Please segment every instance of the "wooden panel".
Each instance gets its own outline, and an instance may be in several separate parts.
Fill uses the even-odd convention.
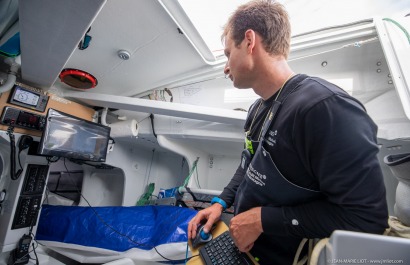
[[[48,108],[52,108],[89,121],[92,121],[95,111],[91,108],[63,98],[51,93],[45,92],[39,89],[34,88],[20,83],[16,83],[20,86],[26,89],[39,93],[46,94],[50,97],[46,108],[44,112],[42,112],[31,109],[26,108],[11,104],[7,102],[10,95],[11,91],[5,92],[0,95],[0,110],[2,114],[5,107],[8,106],[30,112],[40,115],[46,116]],[[42,132],[36,130],[24,129],[15,127],[15,132],[34,136],[41,136]],[[0,130],[7,130],[8,126],[0,124]]]

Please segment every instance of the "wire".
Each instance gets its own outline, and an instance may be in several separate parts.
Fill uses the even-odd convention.
[[[54,192],[57,192],[59,187],[60,181],[62,176],[62,172],[61,171],[58,177],[57,182],[55,187]]]
[[[40,264],[39,263],[38,257],[36,251],[35,252],[36,248],[34,244],[34,242],[32,243],[33,251],[33,252],[36,258],[35,259],[36,261],[36,265]],[[38,248],[38,243],[37,246]]]
[[[197,158],[193,163],[193,165],[191,171],[190,171],[188,176],[185,179],[183,184],[180,188],[186,187],[187,186],[191,176],[192,176],[194,170],[196,169],[199,158],[198,156]]]
[[[188,256],[188,252],[189,246],[187,241],[186,251],[185,262],[185,264],[187,264]]]
[[[394,20],[389,18],[383,18],[384,21],[388,21],[394,24],[402,30],[406,36],[409,43],[410,45],[410,36],[408,32],[404,27]]]
[[[198,187],[198,188],[202,189],[201,188],[199,181],[199,178],[198,169],[196,166],[196,179]]]
[[[151,172],[153,162],[155,153],[155,147],[152,151],[152,155],[149,168],[145,178],[144,181],[144,186],[147,186],[146,191],[140,198],[137,202],[136,205],[138,206],[142,206],[146,205],[149,200],[150,199],[155,188],[155,184],[153,183],[148,184]]]
[[[21,155],[22,150],[19,150],[18,157],[18,162],[21,170],[23,170],[23,168],[21,162],[20,153]]]
[[[152,129],[153,130],[153,134],[155,137],[156,139],[157,137],[157,136],[155,132],[154,123],[154,115],[151,113],[149,117],[150,117],[151,121]]]
[[[10,176],[12,180],[17,180],[19,176],[16,176],[15,173],[16,173],[15,169],[16,165],[15,164],[15,144],[14,127],[11,125],[10,125],[7,130],[7,134],[9,135],[10,145],[10,162],[11,160],[10,167]]]
[[[137,122],[138,124],[147,119],[151,117],[150,116],[149,114],[148,116]]]

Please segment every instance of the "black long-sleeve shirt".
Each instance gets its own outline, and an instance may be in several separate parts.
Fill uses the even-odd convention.
[[[293,206],[271,207],[262,205],[262,224],[264,237],[322,238],[327,237],[336,229],[376,233],[382,233],[387,226],[388,213],[382,172],[377,157],[378,150],[377,139],[377,127],[365,111],[361,104],[337,86],[319,78],[308,78],[292,92],[283,104],[270,130],[278,132],[274,146],[268,146],[267,149],[280,172],[291,182],[302,187],[318,190],[323,194],[321,199]],[[253,141],[257,139],[267,113],[271,106],[274,95],[258,108],[261,98],[250,109],[244,131],[249,130],[250,124],[253,123],[250,134]],[[244,177],[245,171],[239,166],[233,177],[220,196],[228,205],[232,205],[239,185]],[[287,85],[295,85],[290,80]],[[281,244],[287,244],[282,239]],[[294,244],[294,240],[288,244]]]

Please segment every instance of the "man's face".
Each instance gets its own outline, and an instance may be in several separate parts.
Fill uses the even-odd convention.
[[[231,38],[229,33],[225,39],[225,47],[224,52],[228,60],[226,63],[224,70],[225,75],[226,75],[233,81],[233,85],[237,88],[250,88],[249,80],[250,62],[250,56],[247,52],[245,40],[237,47]]]

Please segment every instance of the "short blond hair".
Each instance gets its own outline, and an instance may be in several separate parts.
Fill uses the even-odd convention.
[[[286,58],[288,58],[290,48],[291,28],[288,14],[283,5],[273,0],[255,0],[239,6],[236,10],[229,18],[224,28],[223,33],[221,37],[223,41],[229,35],[232,39],[237,47],[243,40],[245,36],[245,32],[250,29],[253,30],[261,36],[264,47],[267,52],[272,55],[282,55]]]

